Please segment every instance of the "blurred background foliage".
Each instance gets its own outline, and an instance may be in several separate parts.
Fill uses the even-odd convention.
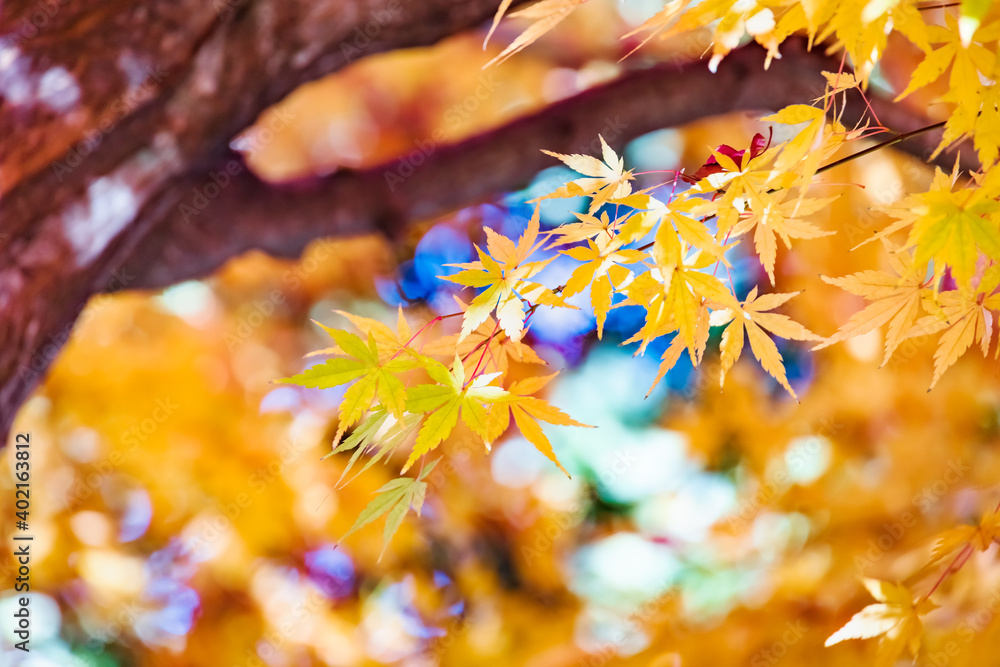
[[[2,664],[115,666],[486,665],[568,666],[579,665],[853,664],[870,659],[874,643],[850,642],[823,651],[822,641],[867,599],[858,577],[905,577],[928,551],[927,538],[996,504],[998,406],[996,365],[969,354],[928,394],[933,349],[911,344],[880,370],[880,330],[814,355],[798,343],[783,347],[798,405],[746,357],[719,389],[716,361],[695,372],[683,361],[646,400],[659,352],[636,358],[620,344],[640,323],[634,308],[612,310],[603,343],[597,342],[586,295],[578,297],[581,311],[538,312],[529,333],[541,355],[561,373],[546,398],[597,429],[551,429],[556,452],[573,477],[568,479],[512,430],[491,454],[462,432],[448,441],[421,519],[409,518],[380,561],[380,522],[335,545],[379,486],[392,478],[402,460],[371,468],[341,489],[334,489],[347,458],[327,458],[339,394],[270,383],[315,362],[303,355],[328,344],[311,319],[346,328],[336,308],[392,322],[400,305],[414,323],[454,310],[453,290],[437,280],[449,263],[468,260],[485,225],[515,236],[531,211],[522,202],[571,173],[559,167],[541,173],[529,188],[418,226],[397,245],[376,237],[318,242],[295,264],[250,253],[208,279],[180,284],[158,293],[123,293],[93,299],[42,388],[20,413],[14,430],[32,433],[33,641],[30,658],[0,642]],[[698,35],[651,46],[619,64],[635,44],[618,39],[661,4],[594,2],[500,68],[480,69],[499,49],[481,49],[482,34],[464,35],[431,48],[372,57],[295,93],[277,109],[293,122],[248,157],[258,173],[275,180],[406,159],[435,147],[435,130],[447,143],[479,133],[647,63],[698,58],[705,47]],[[929,170],[911,159],[883,151],[828,173],[828,181],[867,184],[831,205],[818,222],[839,234],[778,254],[781,291],[807,290],[789,314],[826,335],[860,307],[859,300],[817,279],[876,266],[884,257],[875,245],[847,252],[884,222],[868,209],[930,182]],[[761,126],[751,115],[737,115],[649,134],[627,145],[626,161],[647,188],[667,179],[659,170],[696,169],[719,143],[744,146]],[[966,608],[950,606],[939,632],[987,607],[998,576],[990,550],[945,586],[963,589]],[[734,278],[744,292],[767,279],[755,259],[733,256]],[[547,203],[542,222],[550,228],[570,219],[583,202]],[[0,476],[0,512],[13,516],[10,446]],[[962,650],[971,656],[998,638],[992,616]],[[883,84],[892,87],[892,66],[912,67],[902,46],[888,56]],[[0,564],[5,581],[16,567],[6,546]],[[567,267],[556,260],[546,278],[558,285]],[[517,23],[502,26],[497,46],[516,35]],[[9,619],[14,600],[0,598],[0,617]],[[934,614],[928,617],[930,652],[936,647]]]

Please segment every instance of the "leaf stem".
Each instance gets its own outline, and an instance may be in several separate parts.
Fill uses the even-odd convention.
[[[971,556],[973,551],[973,545],[970,543],[963,548],[949,566],[945,570],[930,590],[924,595],[922,599],[926,600],[934,593],[948,575],[959,570]]]
[[[915,8],[919,11],[924,11],[928,10],[949,8],[959,6],[963,3],[959,2],[949,2],[944,4],[931,5],[919,6]]]
[[[913,130],[909,132],[897,134],[892,138],[886,140],[853,154],[844,157],[821,167],[815,173],[820,174],[830,170],[836,167],[862,157],[866,156],[883,148],[894,145],[903,141],[930,131],[944,127],[947,121],[943,121]]]
[[[463,387],[463,388],[470,385],[477,375],[483,361],[489,348],[489,344],[496,335],[499,328],[499,315],[495,325],[489,337],[483,341],[483,351],[479,359],[475,368]]]

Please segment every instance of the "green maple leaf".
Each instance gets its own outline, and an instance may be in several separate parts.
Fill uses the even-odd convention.
[[[461,359],[457,355],[451,372],[442,364],[429,360],[425,368],[437,383],[420,385],[410,388],[407,393],[407,406],[410,411],[416,413],[429,413],[417,437],[414,448],[402,471],[406,471],[419,457],[438,446],[455,428],[460,417],[464,423],[483,439],[487,446],[493,439],[487,423],[487,414],[483,404],[493,403],[508,393],[500,387],[489,385],[500,373],[482,374],[466,382],[465,370]]]
[[[327,329],[346,358],[336,358],[315,366],[298,375],[277,381],[313,388],[328,388],[355,381],[345,393],[340,409],[340,420],[337,441],[344,431],[359,420],[370,407],[375,397],[398,420],[403,420],[406,405],[406,391],[402,381],[394,374],[416,368],[419,364],[411,358],[391,358],[381,361],[374,335],[369,331],[367,346],[361,338],[346,331]]]

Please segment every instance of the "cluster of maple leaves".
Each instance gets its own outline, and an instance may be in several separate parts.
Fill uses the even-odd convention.
[[[535,215],[518,241],[485,228],[486,248],[477,247],[478,261],[458,265],[459,272],[441,278],[476,292],[455,314],[433,318],[414,332],[401,309],[396,328],[343,312],[362,335],[327,328],[336,346],[319,352],[335,356],[286,381],[313,388],[350,384],[341,403],[334,453],[354,450],[348,469],[367,453],[366,468],[413,441],[403,473],[442,443],[461,422],[488,447],[514,422],[524,437],[559,466],[541,423],[584,426],[537,396],[553,375],[509,379],[510,362],[543,365],[524,336],[537,308],[574,308],[566,299],[588,290],[600,338],[610,309],[631,304],[645,309],[645,322],[630,340],[642,354],[657,337],[672,336],[663,356],[657,383],[686,352],[696,367],[705,356],[712,327],[723,327],[720,346],[720,383],[742,354],[746,341],[758,363],[794,397],[775,338],[817,342],[815,350],[885,326],[885,361],[909,338],[939,334],[932,384],[974,344],[986,355],[991,345],[994,313],[1000,309],[1000,171],[993,168],[1000,154],[1000,110],[996,84],[1000,20],[986,21],[990,3],[962,2],[958,18],[949,15],[943,26],[925,23],[918,3],[865,1],[753,2],[675,0],[639,29],[651,39],[713,25],[712,66],[747,35],[778,57],[782,39],[800,31],[815,40],[833,40],[854,66],[854,72],[826,73],[828,92],[813,105],[792,105],[762,121],[785,127],[790,139],[778,144],[758,134],[746,151],[720,145],[700,170],[649,190],[634,191],[634,175],[602,138],[602,157],[550,153],[582,176],[535,200]],[[807,219],[837,197],[811,197],[815,178],[843,146],[885,130],[877,127],[844,128],[836,119],[837,96],[850,88],[864,88],[894,29],[926,53],[901,98],[951,72],[944,103],[954,103],[940,148],[971,136],[983,169],[968,176],[938,170],[929,189],[882,208],[894,221],[869,240],[883,243],[891,271],[873,270],[822,279],[870,302],[828,339],[775,311],[798,293],[774,292],[777,245],[832,235]],[[878,602],[862,610],[827,642],[881,636],[880,663],[888,665],[906,648],[916,655],[921,640],[920,617],[934,608],[928,594],[918,597],[905,585],[868,580],[866,586]],[[422,463],[419,474],[387,483],[358,519],[351,532],[387,513],[386,543],[411,507],[420,512],[432,463]],[[943,537],[923,575],[939,566],[954,551],[960,552],[941,577],[958,569],[975,549],[986,550],[1000,530],[996,514],[977,527],[959,527]],[[544,0],[516,14],[535,22],[497,58],[503,61],[561,21],[582,0]],[[746,240],[771,282],[756,286],[742,299],[734,292],[727,253]],[[589,197],[589,209],[548,233],[540,231],[538,205],[544,199]],[[579,263],[564,285],[549,287],[534,280],[554,258],[551,249]],[[432,331],[450,317],[461,317],[460,331],[442,337]],[[501,5],[498,22],[511,3]]]

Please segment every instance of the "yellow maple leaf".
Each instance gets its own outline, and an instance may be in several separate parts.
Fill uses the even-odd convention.
[[[812,0],[807,4],[819,7],[814,12],[814,19],[817,23],[826,21],[825,27],[816,31],[815,41],[822,42],[835,35],[829,47],[834,52],[844,50],[853,64],[856,75],[866,83],[886,48],[889,33],[896,30],[926,53],[930,48],[927,38],[927,25],[912,1],[884,0],[825,1]],[[795,26],[785,26],[784,34],[788,34]]]
[[[646,311],[644,326],[625,343],[641,341],[638,353],[642,354],[650,341],[675,330],[688,349],[693,364],[697,365],[701,358],[708,335],[708,314],[704,304],[706,300],[726,304],[736,304],[731,292],[716,276],[701,271],[716,261],[710,255],[699,250],[688,254],[688,245],[678,238],[672,227],[664,226],[670,233],[658,235],[652,252],[657,266],[636,276],[626,288],[627,299],[621,305],[641,305]]]
[[[764,122],[774,122],[786,125],[803,125],[794,137],[780,146],[780,153],[775,157],[772,171],[768,178],[769,182],[781,179],[786,179],[782,186],[787,187],[792,181],[804,187],[809,185],[823,161],[832,155],[845,141],[845,128],[837,122],[833,121],[828,122],[824,109],[807,105],[799,104],[786,107],[777,113],[763,118]]]
[[[812,349],[818,350],[838,342],[867,333],[888,323],[882,365],[886,363],[900,343],[913,335],[911,329],[919,313],[922,299],[932,292],[925,282],[925,272],[915,265],[908,253],[890,253],[890,263],[895,273],[871,270],[859,272],[842,278],[821,277],[825,281],[872,302],[862,310],[856,313],[832,336]]]
[[[684,23],[690,22],[690,15],[687,11],[693,4],[691,0],[672,0],[665,4],[663,8],[636,28],[623,36],[623,40],[641,33],[648,33],[641,41],[628,55],[630,55],[656,37],[661,35],[665,37],[674,34],[674,26],[683,18],[689,19]],[[694,25],[690,24],[686,26],[681,26],[679,30],[692,29]]]
[[[778,3],[750,2],[735,2],[731,0],[673,0],[665,4],[664,8],[626,36],[630,37],[639,33],[648,33],[636,48],[636,50],[655,37],[666,39],[672,36],[712,26],[713,34],[710,41],[712,54],[708,64],[710,71],[715,72],[722,59],[749,36],[768,50],[765,65],[766,69],[773,58],[780,58],[778,47],[784,36],[797,30],[778,31],[777,26],[782,9]]]
[[[483,404],[492,403],[506,395],[506,391],[501,387],[490,384],[501,374],[497,373],[480,374],[467,380],[463,362],[456,356],[450,371],[440,363],[428,359],[424,367],[437,383],[419,385],[408,389],[406,396],[406,409],[413,413],[429,413],[418,433],[414,447],[401,472],[405,473],[419,457],[437,447],[455,428],[460,417],[466,425],[482,438],[488,449],[493,439],[487,423],[487,414]]]
[[[933,567],[940,563],[958,549],[968,547],[982,551],[988,550],[996,540],[1000,540],[1000,512],[984,515],[977,526],[965,525],[950,529],[937,537],[930,561],[926,567]]]
[[[545,435],[538,422],[543,421],[550,424],[592,428],[592,426],[578,422],[545,401],[531,395],[541,390],[556,374],[545,376],[533,376],[512,383],[505,394],[492,405],[487,418],[487,430],[493,439],[497,438],[508,428],[510,417],[513,417],[523,437],[530,442],[542,453],[553,462],[569,477],[569,474],[555,456],[551,443]]]
[[[554,28],[579,6],[588,0],[542,0],[530,6],[507,15],[511,18],[521,18],[530,19],[534,22],[499,54],[488,63],[483,68],[501,63],[528,46]],[[503,0],[500,5],[484,42],[484,47],[496,29],[500,21],[506,13],[513,0]]]
[[[529,280],[544,268],[552,258],[529,263],[527,259],[541,244],[536,242],[539,235],[539,212],[537,208],[518,244],[486,227],[489,254],[476,245],[480,261],[451,265],[463,269],[459,273],[442,278],[461,285],[487,288],[473,299],[464,313],[459,342],[465,339],[495,312],[499,326],[511,340],[519,340],[523,335],[527,301],[545,305],[556,305],[573,308],[551,290]]]
[[[416,478],[404,477],[391,480],[376,491],[377,497],[365,507],[349,530],[340,537],[338,544],[342,543],[349,536],[383,515],[387,517],[385,527],[383,531],[382,550],[379,557],[379,561],[392,538],[398,530],[406,514],[411,508],[420,516],[427,490],[426,476],[431,472],[437,462],[435,461],[425,467]]]
[[[396,374],[415,369],[420,364],[408,357],[387,356],[380,354],[373,331],[369,331],[367,344],[359,337],[346,331],[327,329],[336,342],[341,353],[348,358],[336,358],[314,366],[295,376],[277,381],[313,388],[327,388],[354,382],[346,391],[340,407],[339,424],[335,442],[339,441],[346,429],[360,420],[377,397],[382,406],[401,421],[406,409],[405,387]]]
[[[953,109],[947,120],[941,141],[932,156],[936,157],[943,149],[968,134],[972,134],[983,166],[988,167],[996,161],[998,150],[998,133],[1000,129],[1000,115],[994,105],[999,97],[993,82],[998,71],[998,63],[995,52],[983,45],[1000,38],[1000,20],[984,24],[977,22],[972,30],[968,21],[958,20],[948,13],[945,26],[928,26],[930,41],[941,46],[929,53],[913,72],[909,85],[896,99],[902,99],[917,89],[929,85],[950,69],[948,91],[939,99],[954,104]]]
[[[993,310],[1000,309],[1000,294],[992,294],[1000,283],[1000,267],[993,265],[986,272],[976,291],[962,288],[939,293],[936,302],[931,302],[934,312],[915,323],[907,337],[926,335],[943,330],[934,357],[935,365],[933,378],[930,387],[934,387],[946,369],[955,363],[974,343],[978,343],[982,352],[986,357],[992,339],[993,325]]]
[[[791,238],[810,239],[831,235],[836,232],[825,232],[801,218],[828,206],[837,197],[804,199],[784,201],[790,190],[782,190],[771,194],[766,203],[758,198],[750,199],[750,213],[742,218],[733,228],[730,235],[732,239],[753,230],[755,248],[762,264],[770,279],[772,287],[775,283],[774,269],[777,253],[777,238],[781,238],[787,248],[791,247]]]
[[[830,97],[861,86],[863,82],[852,72],[832,72],[824,71],[820,73],[826,79],[827,87],[824,96],[818,98],[814,101],[826,100]]]
[[[592,200],[589,210],[591,214],[610,200],[624,198],[632,193],[630,181],[634,178],[631,170],[624,171],[624,159],[619,157],[606,142],[603,137],[599,135],[602,147],[603,162],[591,156],[578,154],[566,155],[545,150],[541,152],[559,159],[572,169],[587,177],[572,181],[553,192],[533,200],[529,204],[552,198],[569,198],[588,195]]]
[[[821,340],[817,336],[800,324],[783,315],[767,312],[781,305],[799,293],[776,293],[759,295],[755,286],[743,303],[735,307],[724,308],[713,312],[710,321],[711,325],[718,326],[729,323],[722,335],[721,346],[721,369],[720,384],[724,382],[725,375],[740,357],[744,343],[744,331],[749,341],[754,355],[764,369],[771,375],[797,400],[796,394],[788,383],[781,355],[766,331],[783,338],[797,340]]]
[[[980,81],[978,72],[988,76],[993,70],[997,57],[981,44],[1000,38],[1000,22],[994,21],[988,25],[979,27],[967,40],[963,38],[963,32],[954,16],[948,13],[945,18],[946,26],[928,26],[928,36],[930,43],[943,45],[927,54],[922,62],[913,71],[909,85],[895,100],[899,101],[918,89],[934,82],[951,66],[950,83],[950,90],[955,93],[967,95],[977,87]]]
[[[944,267],[949,266],[960,285],[968,285],[974,275],[979,250],[992,260],[1000,260],[1000,203],[991,194],[992,188],[981,187],[952,191],[934,190],[915,197],[922,204],[911,213],[915,218],[906,247],[916,247],[915,261],[919,264],[934,260],[936,275],[943,275]],[[1000,179],[990,178],[995,182]]]
[[[795,175],[771,167],[772,162],[781,150],[781,146],[772,146],[759,153],[753,150],[742,151],[742,155],[736,154],[738,161],[721,148],[713,151],[711,160],[718,167],[702,178],[679,198],[671,203],[671,208],[678,209],[684,200],[688,200],[687,212],[694,215],[708,216],[713,215],[717,218],[717,233],[721,236],[727,235],[749,208],[750,201],[756,200],[763,209],[771,201],[773,192],[789,186],[795,179]],[[710,201],[693,198],[698,194],[714,194]]]
[[[613,237],[620,220],[611,221],[606,211],[598,218],[590,214],[575,212],[572,213],[578,218],[578,222],[572,223],[564,223],[551,230],[542,233],[547,236],[557,236],[547,248],[551,248],[563,245],[568,245],[605,235],[609,238]]]
[[[881,637],[875,663],[876,667],[892,667],[904,650],[908,650],[913,658],[917,657],[922,639],[922,624],[920,617],[937,608],[936,604],[925,598],[914,603],[911,591],[902,585],[865,578],[863,584],[878,602],[867,606],[855,615],[841,628],[826,640],[825,646],[830,646],[848,639],[862,639]]]
[[[387,325],[377,320],[360,316],[344,311],[336,309],[332,311],[346,318],[366,337],[370,334],[374,337],[381,359],[395,356],[401,349],[405,348],[411,337],[411,332],[401,306],[398,308],[397,325],[396,333]],[[335,345],[330,347],[310,352],[305,357],[330,354],[334,355],[345,354],[339,346]],[[317,321],[312,321],[332,336],[333,329]]]
[[[621,248],[621,237],[600,235],[596,242],[588,239],[586,248],[581,246],[561,251],[565,255],[583,263],[575,269],[566,283],[562,293],[563,297],[569,297],[582,291],[589,285],[591,289],[591,300],[596,318],[598,337],[602,337],[604,323],[611,306],[613,293],[616,289],[627,285],[632,276],[632,272],[621,264],[635,264],[646,258],[646,253],[639,250]]]

